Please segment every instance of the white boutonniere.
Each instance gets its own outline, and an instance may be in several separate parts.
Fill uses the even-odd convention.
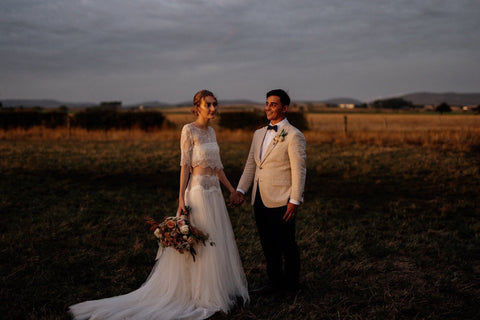
[[[279,142],[283,142],[284,141],[286,136],[287,136],[288,132],[283,129],[282,129],[280,133],[274,137],[274,140],[275,144]]]

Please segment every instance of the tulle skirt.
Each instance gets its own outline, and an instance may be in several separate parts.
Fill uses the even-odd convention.
[[[138,289],[128,294],[99,300],[87,301],[71,306],[69,311],[74,318],[79,320],[86,319],[140,319],[144,320],[151,319],[159,320],[176,319],[189,320],[206,319],[218,311],[228,312],[240,297],[245,304],[249,299],[246,279],[242,266],[228,214],[217,176],[205,176],[193,175],[190,180],[185,196],[186,205],[191,207],[190,220],[192,224],[208,234],[215,245],[197,245],[196,249],[197,253],[195,262],[190,254],[181,254],[171,248],[159,249],[158,258],[146,282]]]

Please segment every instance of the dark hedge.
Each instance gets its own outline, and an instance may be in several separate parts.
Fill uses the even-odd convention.
[[[70,119],[70,126],[82,128],[89,130],[98,130],[121,129],[139,128],[146,131],[155,128],[160,128],[164,125],[165,117],[162,113],[153,111],[141,112],[132,112],[134,111],[121,112],[113,110],[103,110],[95,108],[91,108],[71,115],[70,116],[65,112],[58,111],[46,112],[42,112],[42,110],[4,109],[0,111],[0,128],[6,130],[16,128],[20,128],[27,129],[36,126],[43,126],[49,128],[66,127],[68,123]]]
[[[243,112],[228,112],[220,114],[219,126],[223,128],[236,129],[242,129],[255,130],[268,124],[268,121],[264,112],[249,112],[245,111]],[[299,112],[291,112],[287,114],[287,118],[289,122],[300,130],[308,130],[308,126],[307,121],[303,113]]]

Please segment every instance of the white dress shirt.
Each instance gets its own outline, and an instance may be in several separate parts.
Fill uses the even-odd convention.
[[[262,160],[263,156],[267,149],[270,144],[276,135],[281,132],[281,127],[287,122],[286,118],[276,124],[277,128],[277,131],[273,130],[267,130],[267,131],[264,138],[260,154],[260,160]],[[270,123],[270,125],[274,125],[272,124]]]

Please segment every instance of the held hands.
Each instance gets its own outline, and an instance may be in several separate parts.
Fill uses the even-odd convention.
[[[241,205],[244,201],[244,196],[241,192],[237,191],[233,191],[230,195],[230,200],[229,207],[234,208],[235,208]]]
[[[293,203],[289,202],[287,206],[287,209],[285,215],[283,216],[283,220],[286,222],[288,222],[295,218],[298,209],[298,205],[297,205]]]

